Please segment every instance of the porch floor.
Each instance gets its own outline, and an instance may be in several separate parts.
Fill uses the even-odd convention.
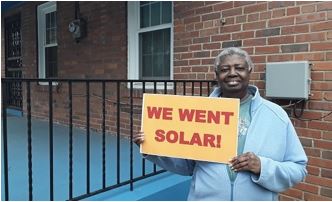
[[[8,147],[9,200],[28,200],[28,168],[27,121],[26,117],[20,117],[8,115],[7,121]],[[47,121],[32,118],[32,149],[33,183],[33,200],[49,200],[50,192],[50,182],[49,143],[49,126]],[[53,123],[54,161],[54,200],[67,200],[69,197],[69,127]],[[73,197],[85,194],[87,185],[86,176],[87,167],[86,158],[86,131],[78,128],[73,128]],[[90,131],[90,190],[91,192],[102,188],[102,134]],[[116,184],[117,169],[116,164],[117,152],[116,135],[106,134],[106,186],[108,186]],[[130,179],[130,139],[120,138],[120,183]],[[133,176],[136,177],[142,176],[142,158],[136,145],[133,145]],[[3,149],[2,152],[2,173],[1,199],[4,200]],[[146,174],[153,172],[153,164],[146,160]],[[157,179],[171,174],[167,172],[143,181]],[[179,180],[188,179],[175,175]],[[91,197],[92,200],[96,199],[103,200],[100,197]],[[134,191],[136,186],[143,182],[136,182],[134,185]],[[120,189],[129,189],[127,185]],[[162,169],[157,166],[157,170]],[[122,198],[116,198],[118,201]],[[128,200],[134,200],[133,198]]]

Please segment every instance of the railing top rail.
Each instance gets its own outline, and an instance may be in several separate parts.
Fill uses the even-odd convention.
[[[22,81],[41,82],[69,82],[67,81],[76,82],[121,82],[194,82],[213,82],[216,80],[186,80],[182,79],[178,80],[156,80],[148,79],[150,80],[131,79],[79,79],[73,78],[75,79],[56,78],[49,79],[33,78],[9,78],[3,77],[2,76],[1,81]]]

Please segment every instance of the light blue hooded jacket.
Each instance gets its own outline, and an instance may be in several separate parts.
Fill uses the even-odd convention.
[[[248,130],[247,137],[243,153],[248,152],[253,152],[260,158],[261,164],[261,171],[259,176],[247,171],[238,172],[235,182],[231,184],[227,171],[227,165],[225,164],[174,158],[164,157],[149,155],[144,155],[145,158],[155,163],[166,170],[182,175],[192,175],[192,179],[188,199],[189,200],[278,200],[278,192],[281,192],[293,186],[303,180],[307,173],[306,169],[307,157],[305,153],[294,128],[286,112],[279,106],[261,97],[256,86],[249,86],[249,90],[253,95],[251,106],[251,114],[252,120]],[[221,93],[221,88],[216,88],[209,97],[219,97]]]

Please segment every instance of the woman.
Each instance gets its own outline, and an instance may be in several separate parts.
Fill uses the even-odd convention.
[[[155,163],[165,169],[178,174],[193,176],[188,197],[188,200],[278,200],[278,193],[293,186],[303,180],[307,173],[306,168],[307,158],[294,128],[289,118],[284,110],[279,106],[261,97],[257,87],[249,85],[250,74],[254,66],[247,52],[238,48],[233,47],[225,49],[216,57],[215,68],[216,76],[219,86],[211,93],[210,97],[217,97],[238,98],[241,100],[240,107],[240,114],[238,140],[238,155],[230,160],[229,165],[217,163],[165,157],[149,155],[142,155],[147,159]],[[139,146],[144,140],[144,134],[141,132],[134,135],[133,140]]]

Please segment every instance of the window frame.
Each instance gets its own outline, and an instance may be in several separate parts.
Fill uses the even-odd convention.
[[[46,72],[45,55],[46,53],[45,48],[47,47],[51,47],[58,46],[58,43],[48,44],[46,46],[46,21],[45,23],[46,14],[57,11],[57,2],[55,1],[51,1],[38,5],[37,10],[37,21],[38,51],[38,78],[46,78]],[[39,82],[39,84],[44,85],[48,85],[48,82]],[[52,85],[57,85],[57,82],[53,82]],[[56,22],[57,24],[57,19]]]
[[[169,76],[170,80],[173,80],[173,55],[174,37],[174,33],[173,31],[174,27],[173,23],[174,17],[174,6],[172,1],[171,12],[172,10],[171,17],[171,23],[163,24],[144,28],[140,28],[140,1],[129,1],[127,8],[127,25],[128,39],[127,62],[127,73],[128,71],[127,78],[130,79],[139,79],[140,75],[139,58],[139,34],[145,32],[154,31],[163,29],[170,28],[170,74]],[[134,88],[142,88],[142,82],[134,82]],[[157,89],[163,89],[165,84],[159,84],[162,82],[158,82]],[[153,85],[148,82],[147,81],[146,86],[147,89],[152,89]],[[173,85],[173,83],[170,83],[167,85],[170,89]]]

